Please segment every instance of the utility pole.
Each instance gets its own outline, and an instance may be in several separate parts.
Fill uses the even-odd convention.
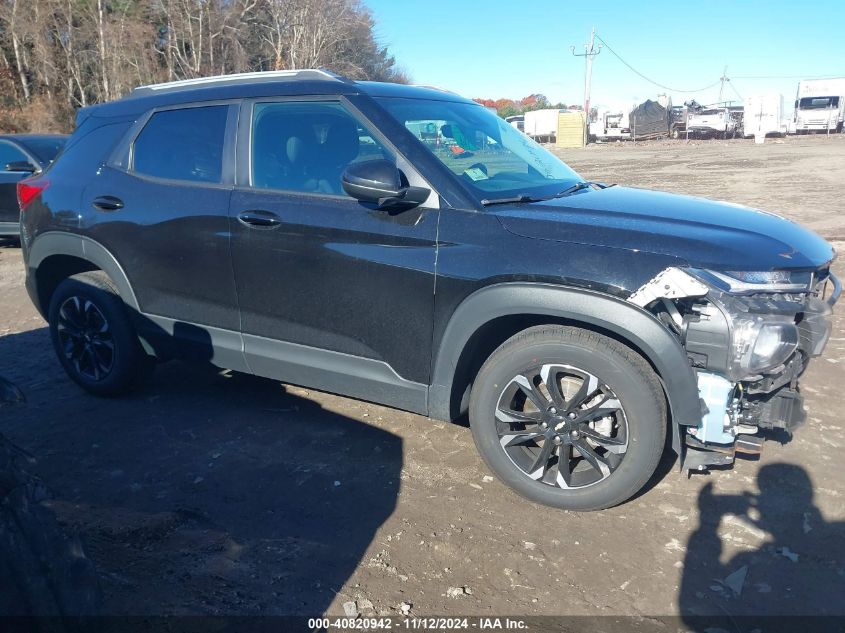
[[[722,104],[722,100],[724,87],[726,82],[731,81],[727,76],[727,65],[723,69],[723,74],[720,78],[720,90],[718,103],[721,105]]]
[[[573,56],[585,58],[585,71],[584,106],[585,118],[589,121],[592,66],[593,58],[601,52],[602,46],[600,43],[597,49],[595,46],[596,30],[593,26],[589,43],[584,45],[585,53],[575,53],[575,46],[571,46],[570,49]]]

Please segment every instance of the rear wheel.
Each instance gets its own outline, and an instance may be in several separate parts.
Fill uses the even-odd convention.
[[[617,341],[594,332],[565,326],[533,327],[511,338],[490,356],[478,374],[470,399],[470,422],[476,445],[488,465],[502,480],[520,494],[539,503],[571,510],[596,510],[616,505],[631,497],[646,483],[658,464],[665,441],[666,425],[665,401],[659,381],[648,363],[637,353]]]
[[[49,325],[53,344],[59,359],[70,378],[89,392],[103,396],[119,395],[127,391],[151,371],[155,360],[143,351],[125,305],[111,281],[103,272],[95,271],[75,275],[61,282],[52,296],[49,311]]]

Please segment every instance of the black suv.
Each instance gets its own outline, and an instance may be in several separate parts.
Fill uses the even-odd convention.
[[[775,215],[723,203],[588,182],[530,139],[474,102],[432,88],[350,81],[323,71],[292,71],[218,77],[142,87],[121,100],[80,110],[75,132],[55,165],[19,186],[28,291],[48,323],[58,356],[71,378],[94,394],[112,395],[127,389],[158,360],[180,357],[389,405],[442,420],[468,415],[478,450],[499,477],[525,497],[553,506],[582,510],[609,507],[634,495],[653,474],[669,434],[687,469],[730,464],[736,451],[759,452],[761,429],[795,427],[805,416],[796,384],[809,358],[820,354],[830,334],[831,310],[841,287],[829,268],[835,252],[821,237]]]

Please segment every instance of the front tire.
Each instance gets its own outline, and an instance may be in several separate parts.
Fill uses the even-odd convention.
[[[55,351],[68,376],[84,389],[97,396],[116,396],[127,392],[151,371],[155,360],[145,353],[138,338],[125,305],[111,280],[102,272],[94,271],[75,275],[61,282],[52,295],[49,310],[49,327]]]
[[[563,509],[587,511],[607,508],[625,501],[638,492],[655,471],[665,443],[666,425],[666,403],[659,380],[649,364],[637,353],[616,340],[588,330],[562,326],[541,326],[528,329],[509,339],[490,356],[480,370],[471,393],[469,413],[474,442],[486,463],[503,481],[521,495],[536,502]]]

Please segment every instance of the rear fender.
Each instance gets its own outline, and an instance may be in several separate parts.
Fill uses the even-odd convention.
[[[134,292],[125,271],[112,253],[101,244],[90,238],[72,233],[55,231],[47,231],[36,236],[28,247],[27,262],[29,283],[34,283],[35,273],[41,263],[49,257],[55,255],[63,255],[77,257],[89,262],[107,274],[111,279],[117,288],[123,301],[131,308],[138,310],[138,303]],[[46,311],[47,306],[37,306],[42,312]]]

